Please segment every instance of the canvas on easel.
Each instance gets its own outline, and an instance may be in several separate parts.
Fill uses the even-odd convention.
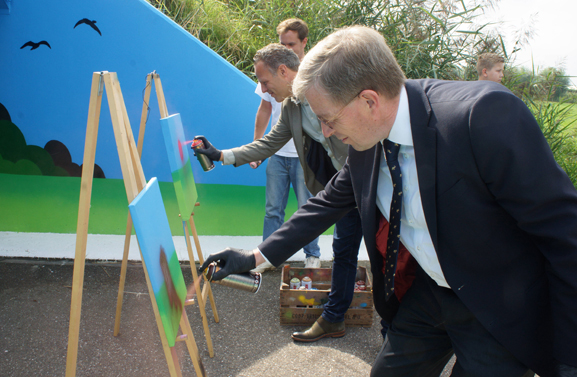
[[[167,152],[176,196],[181,216],[185,219],[192,214],[198,196],[192,170],[186,141],[181,119],[180,114],[174,114],[160,120],[163,135]]]
[[[169,225],[157,180],[156,178],[152,178],[147,185],[129,205],[130,211],[139,245],[154,293],[165,333],[170,347],[174,347],[180,320],[187,291],[172,237]]]

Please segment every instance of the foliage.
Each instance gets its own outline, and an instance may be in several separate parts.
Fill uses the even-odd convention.
[[[536,100],[541,100],[558,101],[565,97],[568,92],[568,87],[570,84],[570,79],[561,68],[548,67],[540,70],[533,68],[532,70],[522,67],[509,67],[505,72],[504,84],[516,94],[520,97],[524,96],[528,96]]]
[[[464,68],[478,52],[501,50],[501,45],[495,36],[486,36],[481,32],[486,25],[475,26],[474,19],[482,12],[482,8],[489,0],[335,0],[172,0],[149,0],[155,6],[208,46],[253,79],[252,57],[257,50],[269,43],[277,41],[276,25],[286,18],[297,17],[306,21],[310,30],[308,47],[313,45],[339,27],[360,24],[374,28],[384,35],[408,78],[423,78],[427,77],[447,79],[462,78]]]
[[[555,159],[562,169],[567,173],[573,184],[577,189],[577,139],[575,135],[575,130],[571,128],[576,122],[575,116],[572,111],[575,105],[568,105],[562,102],[540,101],[536,101],[530,95],[524,94],[523,99],[532,112],[552,150]],[[547,95],[547,99],[550,99],[554,90],[552,86]]]

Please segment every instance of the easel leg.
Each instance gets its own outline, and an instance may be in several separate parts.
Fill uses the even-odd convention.
[[[92,186],[96,146],[102,97],[102,91],[104,84],[101,73],[94,73],[93,75],[87,125],[80,193],[75,256],[73,275],[71,305],[67,353],[66,376],[71,377],[75,376],[77,361],[77,357],[80,323],[82,298],[88,227]]]
[[[190,238],[186,224],[186,221],[183,221],[183,225],[185,232],[185,239],[189,256],[193,280],[197,294],[197,298],[199,309],[201,315],[207,343],[207,347],[209,351],[209,356],[212,358],[214,355],[213,347],[209,329],[205,306],[207,306],[201,290],[200,289],[200,280],[197,273],[195,266],[194,268],[195,260],[192,251],[192,247],[190,242]],[[207,281],[205,284],[209,284]]]
[[[124,287],[125,283],[127,268],[127,261],[129,252],[130,244],[130,240],[132,229],[132,220],[129,211],[127,219],[127,224],[125,236],[125,240],[123,256],[121,267],[121,270],[119,286],[117,302],[117,307],[116,312],[115,323],[113,335],[118,336],[119,335],[121,315],[123,300]]]
[[[180,325],[182,332],[188,336],[185,341],[197,376],[206,376],[206,372],[195,341],[186,312],[184,307],[183,310]]]
[[[182,373],[180,367],[179,360],[178,362],[178,357],[176,351],[176,347],[170,347],[171,354],[174,365],[174,367],[176,374],[177,377],[182,377]]]
[[[204,263],[204,260],[197,232],[195,226],[194,222],[193,215],[191,215],[189,221],[190,228],[195,244],[199,261],[201,265]],[[217,310],[216,305],[212,292],[210,284],[204,275],[203,276],[204,280],[208,290],[208,295],[211,305],[213,313],[214,318],[216,323],[219,323],[219,318]]]
[[[129,252],[131,232],[132,232],[132,222],[129,210],[128,213],[127,224],[125,236],[125,243],[121,271],[118,296],[114,330],[114,337],[119,335],[121,315],[123,300],[124,287],[127,269],[127,261]],[[144,100],[141,118],[137,148],[139,159],[142,154],[143,141],[146,125],[146,121],[149,107],[148,106],[151,90],[152,74],[148,74],[147,77],[144,96]]]

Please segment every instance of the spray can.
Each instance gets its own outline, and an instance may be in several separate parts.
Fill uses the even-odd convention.
[[[310,290],[312,289],[312,280],[310,277],[306,276],[302,278],[301,284],[305,289]]]
[[[290,281],[290,289],[299,289],[299,288],[301,284],[300,280],[296,277],[293,277]]]
[[[212,160],[209,159],[206,155],[198,153],[195,153],[198,160],[200,164],[204,171],[208,171],[212,170],[215,166]],[[191,149],[204,149],[204,144],[202,140],[198,138],[203,136],[201,135],[197,135],[193,140],[192,144],[191,145]]]
[[[247,291],[253,293],[257,293],[259,289],[262,282],[262,276],[260,273],[249,272],[241,274],[231,274],[224,278],[220,280],[214,281],[214,283],[233,288]],[[209,282],[212,282],[212,278],[215,272],[217,272],[219,269],[216,262],[212,262],[214,263],[209,264],[205,272],[206,277]]]

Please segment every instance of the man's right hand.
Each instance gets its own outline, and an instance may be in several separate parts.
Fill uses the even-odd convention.
[[[262,163],[262,160],[258,160],[260,161],[250,162],[250,164],[248,164],[252,167],[251,168],[255,169],[259,167]]]
[[[194,138],[202,140],[203,144],[204,144],[204,148],[193,149],[194,154],[198,153],[206,155],[210,160],[215,161],[222,161],[223,159],[222,152],[214,147],[204,136],[197,136]]]
[[[244,250],[229,247],[219,252],[209,255],[198,271],[200,275],[207,267],[210,263],[218,261],[219,263],[220,270],[213,275],[211,280],[220,280],[231,274],[235,274],[247,272],[255,268],[256,264],[255,254],[253,250]]]

